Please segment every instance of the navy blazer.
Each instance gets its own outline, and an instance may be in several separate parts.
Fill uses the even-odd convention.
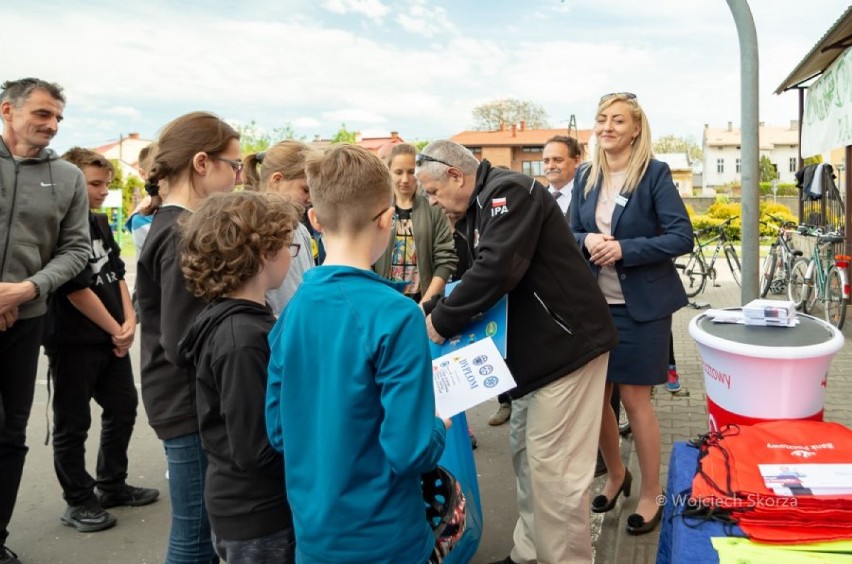
[[[681,281],[674,267],[673,259],[693,249],[693,229],[684,204],[673,182],[669,166],[665,163],[652,159],[640,183],[631,194],[624,195],[627,202],[623,205],[616,203],[612,219],[612,234],[621,245],[622,259],[615,264],[628,312],[635,321],[644,322],[661,319],[670,315],[688,303]],[[585,185],[590,173],[590,165],[585,165],[577,171],[570,209],[572,230],[579,245],[588,261],[590,255],[585,246],[585,239],[588,233],[600,233],[594,217],[602,180],[585,196]],[[595,276],[599,274],[599,267],[588,262]]]

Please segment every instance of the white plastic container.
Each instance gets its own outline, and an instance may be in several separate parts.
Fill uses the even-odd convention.
[[[762,327],[715,323],[704,314],[699,314],[689,323],[689,333],[698,345],[702,361],[710,430],[717,430],[727,424],[735,423],[746,425],[781,419],[795,419],[822,420],[829,368],[832,358],[843,346],[844,338],[840,331],[828,323],[808,315],[796,315],[800,322],[796,327]]]

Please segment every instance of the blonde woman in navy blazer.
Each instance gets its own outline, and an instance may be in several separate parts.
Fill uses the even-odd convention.
[[[619,345],[610,355],[600,439],[600,448],[608,470],[607,479],[601,494],[592,500],[592,512],[605,512],[613,509],[620,494],[630,496],[632,477],[620,459],[618,425],[609,400],[613,384],[617,385],[632,428],[641,474],[641,487],[636,512],[628,517],[627,533],[644,534],[654,530],[663,511],[656,501],[661,492],[659,427],[651,400],[651,387],[666,382],[672,314],[688,302],[671,259],[692,250],[692,227],[667,165],[653,159],[651,135],[647,119],[633,93],[615,93],[603,97],[599,104],[594,131],[597,141],[591,162],[578,170],[572,194],[571,218],[572,230],[606,298],[619,333]]]

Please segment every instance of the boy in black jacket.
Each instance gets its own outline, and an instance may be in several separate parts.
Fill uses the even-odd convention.
[[[290,242],[300,217],[296,207],[278,195],[246,191],[210,196],[184,224],[181,267],[191,293],[210,302],[196,319],[179,346],[180,356],[195,368],[197,407],[202,444],[208,458],[205,498],[217,554],[230,564],[245,562],[295,562],[295,540],[285,487],[283,457],[268,443],[264,415],[269,350],[267,336],[276,319],[265,302],[265,291],[279,287],[288,273],[291,258],[310,251]]]
[[[135,421],[138,401],[128,351],[133,341],[136,321],[124,277],[125,266],[105,215],[89,212],[91,246],[88,264],[80,274],[59,288],[50,299],[43,344],[49,359],[50,374],[54,384],[54,466],[68,507],[61,519],[64,524],[83,532],[99,531],[113,526],[117,519],[103,508],[121,505],[143,505],[154,502],[159,496],[159,490],[129,486],[126,482],[128,462],[127,451]],[[85,176],[90,210],[101,208],[108,193],[108,185],[114,173],[113,165],[101,155],[90,150],[74,147],[62,157],[79,167]],[[92,398],[103,408],[101,437],[95,479],[85,470],[85,443],[91,423],[90,402]]]

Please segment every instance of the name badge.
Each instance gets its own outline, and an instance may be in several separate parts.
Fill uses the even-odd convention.
[[[626,206],[628,199],[623,196],[624,195],[620,195],[615,198],[615,204],[623,207]]]

